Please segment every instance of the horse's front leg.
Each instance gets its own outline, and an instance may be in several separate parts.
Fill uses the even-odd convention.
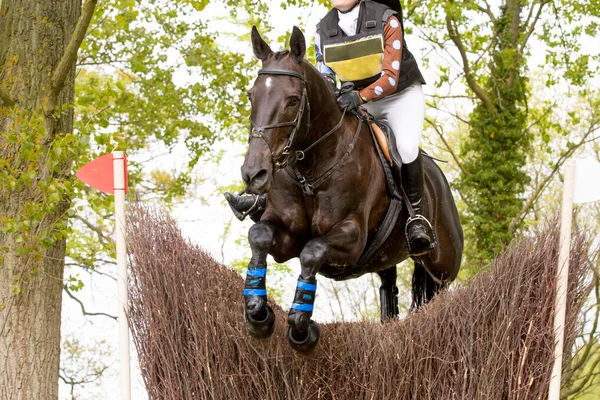
[[[267,292],[265,283],[267,268],[266,261],[268,253],[274,242],[275,229],[269,222],[258,222],[250,228],[248,237],[252,253],[252,257],[248,267],[244,290],[245,304],[245,314],[246,328],[248,333],[253,336],[260,339],[269,337],[273,332],[275,319],[273,311],[267,304]]]
[[[366,241],[366,234],[362,233],[358,223],[354,220],[346,220],[330,231],[327,235],[310,240],[300,252],[301,273],[298,279],[294,300],[290,309],[288,317],[289,328],[288,333],[288,339],[292,347],[299,351],[309,351],[317,345],[320,333],[317,323],[311,320],[317,287],[316,275],[325,263],[337,265],[353,265],[358,259]]]

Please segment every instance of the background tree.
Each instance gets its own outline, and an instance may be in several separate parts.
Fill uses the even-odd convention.
[[[436,67],[439,71],[437,81],[432,83],[441,90],[430,102],[433,107],[456,118],[455,126],[463,125],[466,135],[454,149],[448,148],[460,171],[454,185],[464,202],[463,217],[469,242],[467,258],[474,272],[510,241],[518,229],[526,226],[524,220],[564,160],[580,147],[589,142],[590,136],[574,137],[569,129],[577,109],[571,104],[562,110],[556,106],[557,94],[566,95],[589,89],[588,82],[597,70],[598,50],[592,47],[583,47],[582,43],[594,37],[598,27],[599,8],[578,2],[564,1],[559,3],[543,0],[528,1],[508,0],[497,2],[436,0],[424,2],[405,2],[407,19],[414,25],[414,30],[429,44],[425,59],[426,65]],[[540,161],[531,158],[536,141],[542,143],[544,150],[552,150],[549,162],[554,168],[533,186],[527,165]],[[556,94],[551,101],[534,102],[544,91],[532,92],[532,78],[543,80],[547,91]],[[551,139],[567,139],[567,146],[560,148],[548,144]],[[586,121],[587,129],[592,133],[598,129],[597,118]],[[429,121],[439,135],[442,124],[434,118]],[[466,106],[458,112],[453,104],[461,99]],[[533,63],[545,56],[545,63],[537,66]],[[544,77],[536,76],[540,71]]]
[[[88,0],[82,9],[80,0],[44,1],[3,0],[0,9],[0,196],[0,260],[0,360],[3,372],[0,376],[0,397],[10,399],[57,398],[60,339],[60,314],[69,193],[72,189],[69,173],[74,153],[68,150],[76,139],[73,133],[73,110],[69,105],[73,103],[76,55],[94,11],[96,0]]]

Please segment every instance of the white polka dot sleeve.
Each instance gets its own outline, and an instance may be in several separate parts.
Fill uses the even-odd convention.
[[[388,20],[384,28],[384,37],[385,41],[381,77],[372,84],[360,91],[360,96],[367,101],[376,100],[395,92],[400,71],[400,62],[402,54],[402,31],[399,21],[396,17],[392,16]]]

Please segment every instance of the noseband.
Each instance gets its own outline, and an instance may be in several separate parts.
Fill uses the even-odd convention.
[[[260,126],[256,126],[256,124],[250,117],[251,128],[249,141],[253,138],[260,138],[264,140],[270,152],[274,170],[276,172],[285,167],[305,158],[305,153],[338,129],[342,124],[346,109],[344,109],[342,116],[336,126],[314,142],[304,150],[298,150],[291,152],[295,137],[300,127],[302,118],[305,110],[308,112],[307,132],[310,128],[310,105],[307,93],[307,82],[304,75],[292,70],[263,68],[258,71],[258,75],[281,75],[294,77],[303,81],[304,85],[300,102],[300,106],[294,120],[289,122],[282,122]],[[293,127],[281,154],[276,156],[270,143],[264,136],[265,131],[269,129],[273,129],[288,126]]]

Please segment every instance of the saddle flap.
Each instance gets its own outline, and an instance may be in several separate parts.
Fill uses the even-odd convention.
[[[389,148],[387,139],[385,135],[379,126],[375,122],[371,122],[371,127],[374,133],[378,143],[385,157],[390,164],[393,165],[393,163],[389,152]]]
[[[385,157],[392,167],[395,165],[400,167],[402,163],[401,158],[398,152],[395,140],[395,136],[392,131],[391,127],[384,121],[373,121],[370,123],[376,138]]]

